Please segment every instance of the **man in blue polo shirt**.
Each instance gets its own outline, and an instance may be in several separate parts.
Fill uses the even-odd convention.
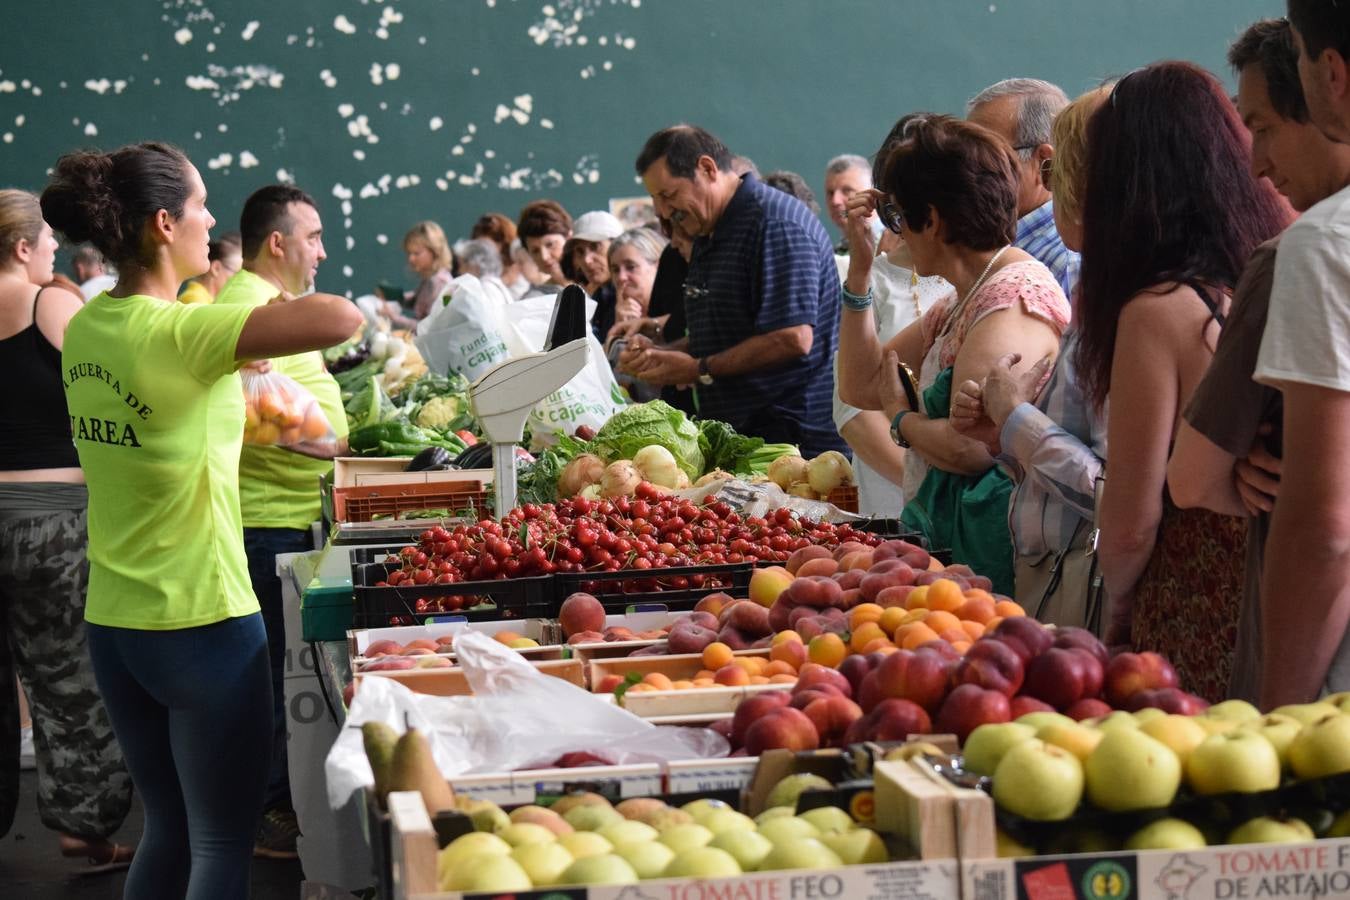
[[[636,168],[655,204],[657,214],[695,237],[684,293],[688,335],[684,341],[658,348],[645,338],[634,339],[620,360],[620,368],[651,384],[695,386],[699,416],[727,422],[743,433],[798,445],[806,456],[845,447],[832,422],[833,367],[840,302],[840,282],[829,239],[818,219],[799,200],[764,185],[752,174],[737,176],[731,170],[733,155],[717,137],[693,125],[677,125],[652,135],[637,158]]]

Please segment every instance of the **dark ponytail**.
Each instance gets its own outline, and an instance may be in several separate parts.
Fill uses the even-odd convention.
[[[162,208],[176,219],[181,215],[189,193],[188,160],[181,150],[168,144],[150,142],[127,146],[110,153],[79,151],[59,158],[51,179],[40,200],[44,218],[57,231],[73,242],[91,242],[119,268],[129,263],[146,262],[143,236],[146,223]]]

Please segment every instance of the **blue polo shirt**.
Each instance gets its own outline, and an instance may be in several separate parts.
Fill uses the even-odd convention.
[[[690,354],[697,358],[713,355],[758,335],[805,324],[813,328],[812,350],[803,358],[741,376],[719,378],[710,386],[698,386],[699,415],[727,422],[743,433],[798,444],[804,454],[813,455],[828,449],[846,449],[832,421],[833,357],[837,348],[841,285],[830,240],[819,220],[798,200],[747,174],[710,234],[695,241],[685,283],[685,300]]]

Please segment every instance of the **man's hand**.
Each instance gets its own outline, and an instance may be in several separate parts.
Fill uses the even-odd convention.
[[[270,299],[267,305],[272,305],[284,303],[292,301],[296,299],[296,297],[284,289]]]
[[[991,447],[995,446],[999,439],[999,429],[985,413],[981,386],[973,380],[966,380],[957,389],[953,397],[949,419],[954,430],[972,439],[980,441]]]
[[[694,384],[698,379],[698,361],[690,355],[680,351],[649,348],[634,350],[634,355],[627,364],[622,363],[624,358],[629,358],[629,352],[625,352],[621,360],[621,370],[649,384],[658,385],[674,385],[678,386]]]
[[[248,362],[241,366],[241,369],[248,370],[257,375],[264,375],[271,371],[272,366],[269,359],[260,359]]]
[[[1263,512],[1271,512],[1279,492],[1282,460],[1267,451],[1264,438],[1272,432],[1270,425],[1262,425],[1246,459],[1237,461],[1234,468],[1235,485],[1244,506],[1251,516],[1255,516]]]
[[[1054,362],[1052,357],[1046,356],[1020,374],[1014,374],[1011,369],[1021,361],[1021,354],[1011,353],[1001,357],[990,370],[981,387],[981,397],[985,414],[997,430],[1001,430],[1012,410],[1025,402],[1034,402]]]

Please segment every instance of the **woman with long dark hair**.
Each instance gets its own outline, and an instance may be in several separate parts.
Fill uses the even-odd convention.
[[[1178,510],[1165,491],[1166,465],[1181,413],[1210,361],[1237,280],[1253,249],[1283,229],[1292,214],[1270,184],[1250,174],[1250,141],[1220,80],[1192,63],[1161,62],[1122,77],[1089,125],[1077,366],[1087,394],[1101,408],[1109,397],[1107,478],[1099,515],[1101,534],[1098,553],[1111,604],[1109,643],[1162,652],[1175,663],[1184,687],[1212,701],[1222,699],[1229,679],[1242,583],[1245,525],[1242,520],[1198,509]]]

